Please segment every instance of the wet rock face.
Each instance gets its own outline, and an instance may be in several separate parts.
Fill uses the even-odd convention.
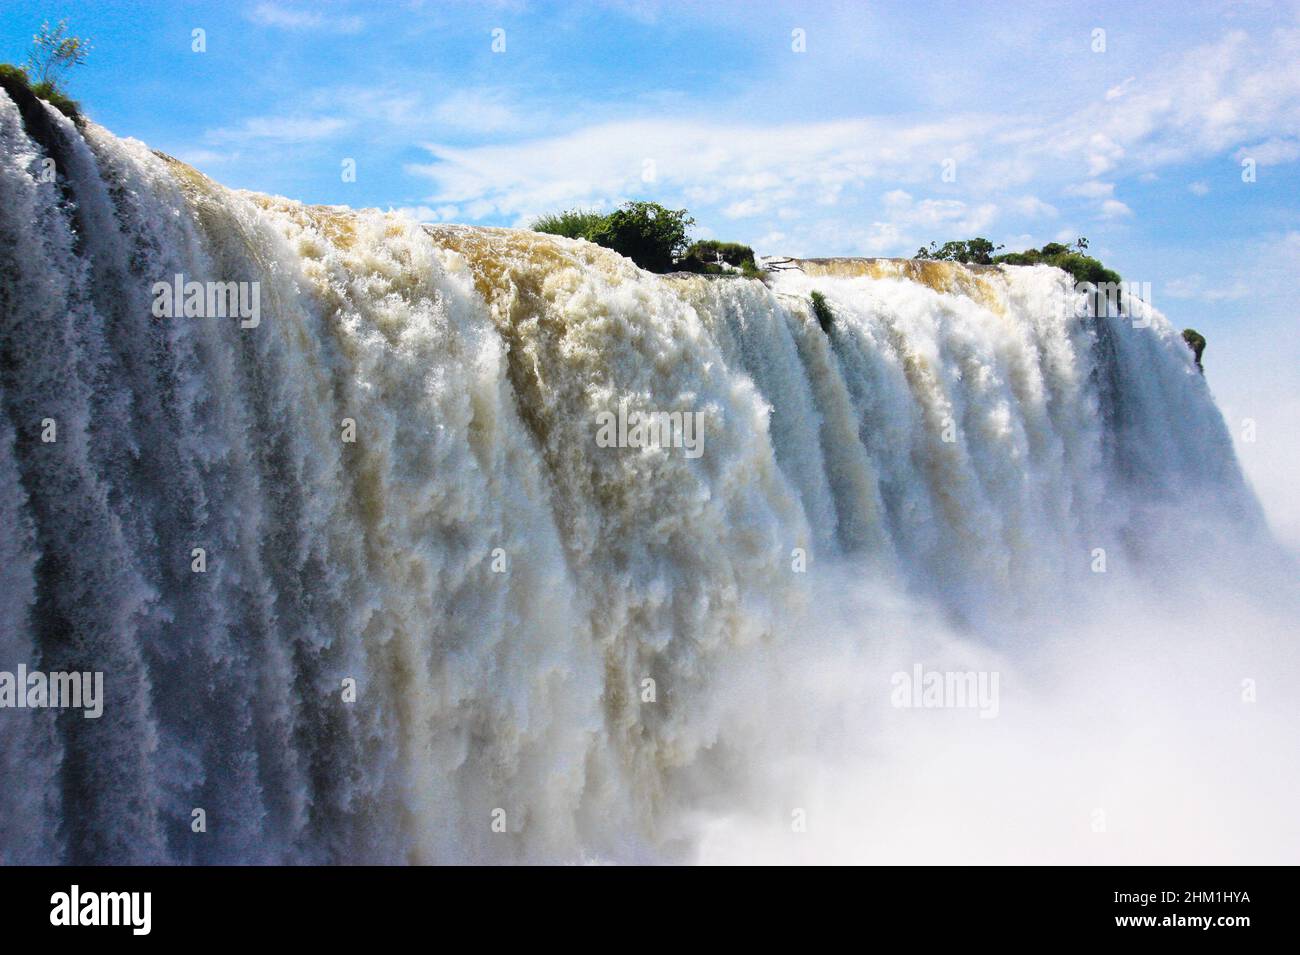
[[[0,90],[8,94],[17,108],[26,134],[40,146],[46,156],[54,160],[56,169],[67,169],[68,145],[65,136],[54,121],[42,102],[25,83],[10,75],[0,75]],[[66,182],[60,182],[60,186],[64,191],[65,198],[71,198],[66,189]]]

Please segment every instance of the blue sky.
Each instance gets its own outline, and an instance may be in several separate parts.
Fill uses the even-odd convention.
[[[0,0],[0,58],[21,62],[39,21],[65,17],[95,48],[68,85],[96,122],[187,160],[222,183],[312,202],[402,208],[423,219],[517,226],[543,211],[645,198],[692,210],[699,235],[749,242],[761,253],[803,255],[909,255],[922,243],[981,234],[1013,249],[1086,234],[1099,257],[1132,280],[1152,283],[1154,303],[1180,325],[1193,325],[1208,334],[1208,368],[1230,425],[1253,416],[1259,442],[1238,449],[1287,534],[1300,541],[1300,505],[1287,505],[1300,461],[1300,321],[1300,4],[1267,2],[1043,3],[483,2],[16,2]],[[191,51],[193,29],[205,30],[206,52]],[[343,160],[356,160],[356,182],[341,179]],[[1242,182],[1244,159],[1255,160],[1256,182]],[[496,30],[504,31],[504,51],[492,50]]]
[[[96,48],[69,84],[98,122],[188,160],[223,183],[315,202],[409,208],[424,218],[512,225],[565,204],[611,205],[634,196],[691,208],[701,233],[751,242],[765,252],[799,254],[909,254],[924,242],[980,233],[1013,247],[1084,233],[1116,268],[1192,290],[1194,276],[1156,275],[1169,253],[1295,230],[1300,149],[1300,15],[1295,4],[1018,4],[1013,14],[993,4],[391,3],[0,3],[0,56],[20,61],[39,20],[65,16]],[[1240,159],[1257,155],[1258,181],[1242,183]],[[339,172],[345,158],[357,160],[357,181],[344,182]],[[190,50],[195,27],[206,31],[206,52]],[[804,30],[806,52],[793,51],[795,29]],[[1093,50],[1095,29],[1106,30],[1104,52]],[[505,51],[491,49],[497,29],[504,31]]]

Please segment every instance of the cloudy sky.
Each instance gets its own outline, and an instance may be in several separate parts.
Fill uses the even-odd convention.
[[[96,122],[185,159],[225,184],[316,202],[405,209],[422,219],[519,226],[540,212],[643,198],[691,209],[699,235],[750,242],[760,253],[802,255],[909,255],[921,244],[980,234],[1013,249],[1081,235],[1127,279],[1151,283],[1155,304],[1177,324],[1205,332],[1210,380],[1239,440],[1244,418],[1254,419],[1257,439],[1238,448],[1282,535],[1300,546],[1300,507],[1293,492],[1300,454],[1300,5],[1295,2],[943,3],[614,2],[261,2],[57,3],[0,1],[0,57],[19,62],[40,19],[65,17],[95,48],[69,85]],[[347,159],[356,161],[355,183],[340,175]],[[202,30],[206,50],[194,52],[194,30]]]

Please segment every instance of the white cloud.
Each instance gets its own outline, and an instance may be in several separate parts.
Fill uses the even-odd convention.
[[[315,10],[309,10],[272,3],[261,3],[249,12],[248,18],[258,24],[296,30],[323,30],[347,34],[357,33],[364,27],[364,21],[359,16],[330,16]]]
[[[889,137],[880,124],[865,120],[780,127],[732,126],[661,119],[600,124],[555,136],[518,143],[461,148],[431,143],[432,163],[412,165],[409,170],[433,181],[438,201],[482,200],[502,215],[539,211],[559,204],[606,203],[649,192],[689,197],[696,205],[718,205],[741,217],[797,198],[800,205],[839,200],[845,189],[858,188],[883,174],[898,181],[936,180],[929,159],[953,151],[954,140],[970,132],[968,126],[914,130],[904,138]],[[647,160],[653,161],[656,174],[652,185],[642,179]]]
[[[1210,190],[1208,183],[1201,181],[1194,181],[1188,185],[1189,191],[1198,196],[1204,196],[1208,194]]]
[[[1096,199],[1109,198],[1113,196],[1114,184],[1095,180],[1069,186],[1064,190],[1067,195]]]
[[[1132,215],[1132,210],[1125,203],[1116,199],[1107,199],[1101,205],[1101,215],[1106,218],[1117,218]]]
[[[1272,138],[1255,145],[1243,147],[1236,152],[1236,159],[1241,160],[1252,157],[1259,166],[1275,165],[1300,159],[1300,139]]]
[[[1047,150],[1063,158],[1085,152],[1092,176],[1117,168],[1122,163],[1137,170],[1223,153],[1246,142],[1282,135],[1289,139],[1300,133],[1300,73],[1293,66],[1300,57],[1300,29],[1285,28],[1254,38],[1241,31],[1230,32],[1221,39],[1153,63],[1149,77],[1115,97],[1089,107],[1058,123]]]
[[[909,244],[940,237],[939,230],[985,229],[997,216],[997,202],[920,196],[898,189],[880,197],[870,186],[880,182],[908,185],[913,191],[940,188],[941,159],[955,157],[960,165],[976,155],[974,144],[995,126],[988,118],[967,118],[944,124],[907,126],[870,119],[775,126],[733,125],[666,119],[604,123],[553,136],[513,143],[462,148],[436,143],[426,146],[434,161],[407,166],[409,172],[429,178],[434,188],[427,204],[453,203],[489,216],[518,220],[559,207],[584,205],[608,208],[627,198],[650,198],[735,220],[774,216],[801,226],[788,232],[791,241],[802,241],[829,218],[840,220],[847,206],[857,208],[866,222],[887,216],[899,227],[893,231],[870,225],[844,240],[903,252]],[[1036,197],[1016,196],[1021,208],[1039,216],[1056,210]],[[651,183],[642,178],[647,161],[653,162],[656,175]]]
[[[1107,90],[1105,97],[1108,101],[1114,100],[1119,98],[1125,94],[1137,78],[1130,76],[1121,83]]]
[[[916,203],[910,194],[901,190],[893,190],[882,197],[885,211],[891,223],[913,231],[939,231],[969,234],[981,232],[995,220],[998,211],[995,205],[988,203],[973,207],[960,200],[944,200],[928,199]]]
[[[1032,195],[1028,195],[1012,201],[1011,206],[1020,216],[1027,218],[1054,218],[1059,214],[1056,207]]]
[[[460,90],[443,99],[433,110],[433,117],[439,125],[463,131],[477,133],[488,133],[513,130],[521,124],[517,112],[504,101],[504,94],[498,91],[478,90]]]
[[[232,161],[239,159],[241,154],[237,151],[229,153],[200,148],[181,150],[177,155],[178,159],[192,166],[198,167],[215,165]]]
[[[800,229],[787,230],[792,238],[814,232],[832,218],[846,235],[856,231],[845,222],[849,214],[868,224],[886,216],[900,216],[897,242],[909,243],[925,230],[996,224],[1001,209],[1022,219],[1055,217],[1051,193],[1093,200],[1100,217],[1114,219],[1132,215],[1130,207],[1115,196],[1114,176],[1151,179],[1156,168],[1214,155],[1251,143],[1271,162],[1300,151],[1300,73],[1290,66],[1300,54],[1300,30],[1279,30],[1251,45],[1240,32],[1152,65],[1150,75],[1123,81],[1106,99],[1054,120],[1021,113],[949,116],[942,124],[902,116],[803,123],[721,124],[688,118],[622,119],[504,144],[459,147],[435,140],[427,146],[433,161],[405,167],[433,183],[429,205],[452,203],[487,217],[518,219],[559,206],[580,204],[608,206],[634,196],[687,205],[699,214],[738,219],[780,215],[775,210],[799,210]],[[452,126],[506,129],[532,110],[509,106],[501,94],[485,92],[456,94],[434,112]],[[904,212],[877,197],[879,186],[896,186],[918,196]],[[888,232],[872,224],[856,229],[858,240],[879,243]],[[939,174],[945,159],[956,160],[957,182],[944,184]],[[657,175],[651,184],[641,179],[645,161],[653,161]]]
[[[218,128],[205,134],[205,139],[211,143],[300,143],[330,138],[350,125],[348,121],[339,117],[287,117],[254,117],[235,127]]]
[[[1087,153],[1088,175],[1097,176],[1105,173],[1115,168],[1124,155],[1124,147],[1103,133],[1094,133],[1088,138]]]
[[[733,203],[722,210],[724,215],[729,218],[746,218],[761,214],[767,210],[769,205],[765,200],[757,198],[750,198]]]
[[[1246,298],[1252,294],[1251,284],[1241,279],[1225,283],[1221,281],[1210,283],[1198,272],[1167,281],[1162,291],[1168,298],[1209,302],[1235,301]]]

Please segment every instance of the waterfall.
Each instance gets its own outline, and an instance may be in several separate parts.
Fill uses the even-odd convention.
[[[656,861],[693,859],[703,819],[745,802],[765,751],[765,686],[798,679],[800,640],[828,617],[866,621],[848,643],[870,645],[873,623],[925,612],[975,643],[1058,600],[1088,601],[1098,551],[1158,589],[1184,554],[1267,534],[1203,375],[1164,316],[1097,318],[1067,275],[1048,266],[989,268],[889,260],[802,260],[773,271],[769,281],[646,273],[612,252],[583,242],[517,230],[421,225],[392,213],[310,205],[220,186],[178,161],[44,107],[46,124],[0,93],[0,668],[103,672],[103,716],[53,709],[0,710],[0,861],[90,863]],[[600,447],[595,439],[601,414],[698,415],[701,454],[668,445]],[[188,314],[169,287],[254,289],[259,313]],[[810,307],[811,292],[823,293],[835,319],[825,332]]]

